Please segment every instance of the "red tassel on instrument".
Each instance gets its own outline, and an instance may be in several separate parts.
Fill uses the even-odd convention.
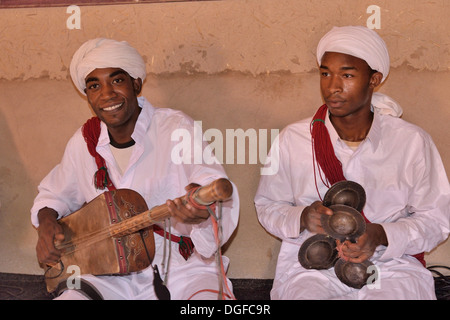
[[[166,239],[179,244],[179,252],[183,257],[186,260],[191,256],[194,251],[194,245],[190,237],[185,236],[181,236],[179,237],[172,234],[171,233],[169,238],[169,234],[165,233],[163,229],[157,225],[153,225],[153,232],[163,237],[166,236]]]
[[[186,237],[180,236],[180,241],[178,241],[179,247],[179,251],[185,260],[187,260],[193,252],[194,250],[194,245],[190,237]]]

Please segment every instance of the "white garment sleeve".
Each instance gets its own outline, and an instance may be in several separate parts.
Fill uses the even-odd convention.
[[[279,159],[278,171],[271,175],[262,175],[260,181],[254,200],[259,221],[266,230],[273,235],[281,239],[294,239],[299,237],[300,231],[300,219],[304,206],[295,206],[295,201],[291,186],[292,186],[289,160],[290,158],[287,153],[284,136],[284,131],[279,134],[279,147],[272,146],[267,159]],[[272,154],[279,151],[279,155]]]
[[[31,220],[33,225],[38,227],[39,223],[37,214],[41,208],[48,207],[54,209],[58,214],[58,219],[79,209],[84,202],[84,198],[79,186],[76,167],[73,156],[76,152],[77,148],[77,134],[82,134],[78,131],[69,141],[67,145],[61,162],[53,168],[50,172],[41,182],[38,187],[38,194],[31,209]]]
[[[408,216],[401,218],[394,222],[381,223],[386,233],[388,240],[388,245],[380,260],[387,260],[407,254],[412,255],[430,251],[447,238],[450,230],[450,189],[448,179],[439,154],[434,144],[426,135],[416,153],[416,160],[413,167],[404,170],[414,170],[409,175],[414,178],[410,183],[410,192],[408,198]]]

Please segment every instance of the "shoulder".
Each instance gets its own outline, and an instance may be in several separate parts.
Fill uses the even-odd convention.
[[[186,130],[191,131],[194,127],[196,122],[188,115],[181,111],[169,108],[155,108],[151,123],[151,128],[158,131],[166,131],[171,133],[177,130]]]
[[[138,123],[141,122],[148,126],[150,122],[152,126],[159,125],[170,126],[176,125],[180,123],[186,123],[193,124],[194,121],[187,115],[182,111],[170,108],[158,107],[154,106],[144,97],[139,97],[138,99],[140,107],[142,108],[141,116],[138,119]]]
[[[381,127],[384,133],[389,134],[398,134],[405,138],[410,139],[421,139],[430,140],[430,135],[426,131],[417,125],[407,121],[401,118],[394,117],[387,115],[381,115],[380,117],[381,123]]]
[[[403,146],[409,150],[417,150],[417,148],[429,148],[430,146],[434,146],[434,143],[429,133],[428,133],[422,128],[401,118],[394,117],[387,115],[382,115],[380,118],[381,128],[384,144],[393,144],[397,146],[395,148]]]
[[[176,110],[171,108],[155,107],[147,100],[143,97],[138,98],[139,103],[143,110],[136,126],[135,133],[142,127],[143,132],[149,130],[155,133],[160,133],[163,131],[172,131],[178,128],[192,128],[194,124],[193,119],[180,110]]]
[[[181,137],[195,136],[195,133],[194,129],[196,125],[193,119],[181,111],[169,108],[163,108],[155,107],[149,125],[146,130],[148,135],[151,137],[155,137],[164,141],[168,139],[172,140]],[[201,133],[201,125],[198,125],[198,132]]]
[[[86,144],[86,142],[82,132],[82,128],[83,128],[82,126],[78,128],[69,140],[66,148],[71,148],[78,147],[81,145],[85,146]]]
[[[75,163],[83,160],[80,159],[91,158],[87,144],[86,140],[82,132],[82,126],[75,131],[75,132],[69,139],[66,145],[64,152],[64,157],[68,159],[72,159],[71,161]]]
[[[306,140],[309,141],[311,140],[310,129],[310,125],[312,118],[306,118],[289,124],[281,130],[280,135],[280,140],[285,142],[298,141]]]
[[[160,121],[168,121],[171,123],[182,123],[184,122],[193,124],[193,119],[182,111],[169,108],[155,108],[153,116],[154,116],[155,120]]]

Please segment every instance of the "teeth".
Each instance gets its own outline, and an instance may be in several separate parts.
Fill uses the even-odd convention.
[[[102,109],[105,111],[110,111],[114,110],[118,108],[122,105],[122,104],[123,103],[119,104],[109,107]]]

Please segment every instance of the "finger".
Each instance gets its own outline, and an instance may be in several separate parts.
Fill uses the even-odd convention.
[[[361,252],[360,252],[345,250],[345,248],[343,248],[342,251],[345,256],[349,258],[359,258],[361,256]]]
[[[190,191],[188,190],[192,189],[196,187],[199,187],[200,185],[195,183],[191,183],[185,187],[185,191]]]
[[[57,233],[56,235],[55,233],[54,242],[54,243],[58,244],[64,241],[65,237],[63,233]]]
[[[316,216],[312,216],[308,224],[309,225],[309,229],[310,231],[322,234],[326,233],[322,226],[321,222],[320,217]]]
[[[167,200],[166,204],[168,205],[169,209],[175,212],[176,211],[181,211],[183,207],[183,205],[180,199],[176,198],[178,199],[171,200]]]
[[[350,257],[355,258],[359,256],[362,252],[360,247],[347,241],[345,241],[341,248],[343,253],[347,256]]]
[[[171,200],[167,200],[166,203],[169,212],[172,216],[176,216],[179,214],[178,210],[179,211],[175,203]]]
[[[325,214],[330,216],[334,214],[333,210],[327,207],[323,206],[322,210],[321,211],[322,214]]]
[[[317,213],[321,214],[332,215],[333,213],[333,211],[328,207],[324,206],[322,202],[318,201],[317,201],[313,203],[312,207]]]
[[[177,198],[173,200],[173,202],[176,206],[178,210],[182,210],[183,206],[183,204],[180,198]]]
[[[39,242],[37,246],[37,257],[39,262],[42,263],[50,265],[57,263],[60,259],[61,257],[60,252],[53,247],[53,249],[49,249],[47,245],[43,242]]]
[[[184,216],[189,217],[191,218],[196,216],[196,210],[190,203],[181,201],[180,199],[177,199],[174,201],[176,205],[179,212],[180,213]]]
[[[345,247],[350,251],[360,251],[362,250],[362,246],[358,243],[356,242],[354,243],[348,240],[347,240],[343,243],[345,243]]]
[[[369,258],[368,255],[367,255],[363,253],[363,254],[360,255],[356,257],[348,257],[348,261],[354,263],[361,263],[365,261]]]
[[[342,255],[348,261],[356,263],[360,263],[370,258],[370,255],[358,246],[349,242],[350,241],[345,241],[340,247],[340,251]]]
[[[176,200],[167,200],[166,202],[168,209],[171,214],[171,216],[178,220],[179,221],[185,223],[194,223],[195,221],[195,214],[192,213],[190,209],[189,211],[184,204],[178,199],[174,199]]]

